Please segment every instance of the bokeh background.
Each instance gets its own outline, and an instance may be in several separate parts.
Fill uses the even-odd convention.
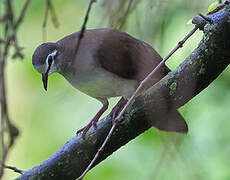
[[[148,180],[196,179],[201,180],[226,180],[230,179],[230,103],[230,72],[227,68],[212,84],[180,109],[189,126],[189,133],[184,135],[162,132],[156,129],[152,128],[120,149],[111,156],[90,171],[86,176],[85,180],[106,179],[115,180],[119,179],[124,180],[130,179],[137,180],[143,179]],[[10,118],[20,130],[20,135],[17,140],[7,159],[7,164],[25,170],[29,169],[45,160],[57,150],[67,141],[75,135],[76,130],[84,126],[95,114],[101,106],[99,102],[76,90],[58,74],[53,74],[49,79],[48,93],[43,90],[40,75],[32,68],[31,57],[36,47],[44,42],[42,26],[44,15],[45,1],[33,0],[30,5],[23,23],[19,29],[19,44],[24,47],[25,57],[23,61],[9,59],[7,63],[7,95]],[[213,1],[197,0],[139,0],[128,17],[121,29],[132,35],[149,43],[164,57],[194,26],[187,24],[188,20],[201,12],[205,14]],[[67,35],[80,30],[89,1],[83,0],[53,1],[60,24],[59,28],[54,28],[49,16],[46,31],[46,41],[56,41]],[[92,9],[88,23],[86,28],[115,27],[116,18],[119,14],[119,0],[97,0]],[[198,32],[166,63],[171,69],[175,69],[192,51],[198,44],[202,37],[202,32]],[[13,179],[19,175],[9,170],[5,170],[4,180]],[[19,13],[24,1],[14,0],[14,6]],[[111,106],[116,103],[117,99],[111,99]]]

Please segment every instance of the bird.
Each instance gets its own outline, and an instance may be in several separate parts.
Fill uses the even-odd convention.
[[[147,43],[119,30],[108,28],[99,28],[97,29],[88,29],[84,31],[83,37],[80,38],[80,32],[73,33],[55,42],[49,42],[41,44],[36,48],[32,57],[32,62],[33,66],[42,76],[43,85],[45,90],[47,90],[48,76],[54,73],[59,73],[75,88],[89,96],[94,98],[102,103],[102,107],[90,122],[84,127],[77,132],[77,134],[82,133],[82,137],[84,138],[89,129],[93,126],[96,128],[96,123],[105,111],[108,109],[109,103],[108,99],[114,97],[122,97],[116,105],[115,105],[110,114],[113,119],[115,118],[119,111],[125,104],[134,92],[140,83],[162,60],[161,56]],[[173,111],[168,118],[172,122],[169,127],[168,122],[163,120],[158,123],[153,124],[157,129],[182,133],[187,133],[188,129],[187,125],[184,119],[177,110],[173,110]],[[145,88],[147,89],[160,80],[170,72],[170,69],[164,64],[154,75],[151,80]],[[80,39],[79,47],[76,53],[76,47]]]

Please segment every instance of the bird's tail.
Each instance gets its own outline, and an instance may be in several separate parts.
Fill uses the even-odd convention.
[[[154,119],[150,118],[147,118],[151,121],[150,122],[152,125],[160,130],[172,132],[185,133],[189,132],[188,131],[188,127],[186,122],[180,113],[176,110],[171,110],[173,111],[169,111],[165,114],[159,113],[162,115],[155,116]]]

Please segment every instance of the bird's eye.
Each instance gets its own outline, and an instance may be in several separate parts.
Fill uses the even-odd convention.
[[[53,60],[52,56],[49,56],[48,59],[48,65],[50,66],[51,65]]]

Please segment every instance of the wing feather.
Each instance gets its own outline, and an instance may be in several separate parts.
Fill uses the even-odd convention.
[[[139,82],[145,78],[160,62],[162,59],[160,56],[151,46],[144,42],[139,40],[132,37],[126,33],[115,30],[109,30],[108,32],[104,33],[103,37],[95,53],[95,57],[96,56],[101,66],[105,69],[124,78],[137,80]],[[158,81],[167,74],[170,70],[164,65],[154,76],[154,80]]]

